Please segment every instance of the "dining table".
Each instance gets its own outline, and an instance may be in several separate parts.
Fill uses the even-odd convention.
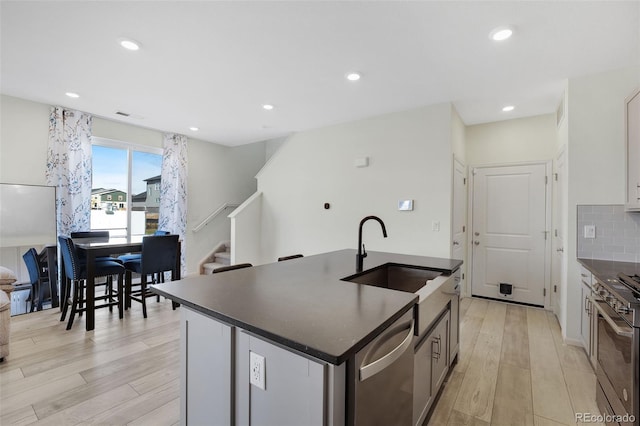
[[[142,240],[144,236],[140,235],[128,237],[111,237],[107,239],[99,238],[74,238],[73,241],[80,257],[85,256],[87,268],[86,293],[86,316],[85,323],[86,331],[92,331],[95,327],[95,262],[98,257],[119,255],[129,253],[138,253],[142,251]],[[180,244],[179,242],[177,261],[172,274],[174,280],[180,280]]]

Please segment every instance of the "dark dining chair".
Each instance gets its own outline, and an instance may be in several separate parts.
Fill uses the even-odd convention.
[[[146,299],[157,295],[147,291],[148,277],[151,276],[151,283],[164,282],[164,273],[170,271],[173,280],[178,261],[179,243],[179,235],[151,235],[143,238],[142,243],[142,251],[140,257],[136,259],[132,259],[124,262],[124,266],[126,270],[125,279],[125,309],[131,306],[131,301],[136,301],[142,304],[143,312],[143,317],[147,319],[147,310]],[[140,274],[140,284],[132,284],[132,273]],[[139,285],[138,289],[133,288]]]
[[[30,312],[33,312],[35,307],[40,312],[43,308],[43,303],[45,295],[46,285],[49,285],[49,279],[47,271],[40,262],[37,251],[33,248],[30,248],[23,256],[24,261],[29,275],[31,287],[31,293],[29,297],[31,302]]]
[[[233,270],[241,269],[250,267],[254,266],[250,263],[241,263],[239,264],[231,265],[217,268],[213,269],[212,274],[225,272]]]
[[[71,232],[69,236],[73,239],[90,239],[97,242],[108,242],[110,237],[109,231],[80,231],[78,232]],[[109,256],[96,257],[96,261],[115,261],[120,263],[124,263],[117,258]]]
[[[290,260],[303,257],[303,255],[301,254],[297,254],[293,255],[281,257],[278,258],[278,262],[289,260]]]
[[[132,260],[140,259],[141,255],[141,253],[132,253],[128,254],[125,254],[118,257],[118,259],[124,263],[124,262]],[[153,235],[158,236],[166,235],[170,235],[170,232],[161,230],[156,230]]]
[[[62,256],[63,264],[67,279],[65,283],[65,298],[62,311],[61,321],[65,320],[69,305],[71,305],[71,310],[66,330],[71,329],[76,312],[80,315],[87,309],[85,305],[86,299],[87,261],[80,259],[72,239],[64,236],[59,236],[58,239]],[[118,306],[119,318],[123,319],[123,297],[124,293],[123,280],[125,269],[121,263],[106,260],[95,263],[95,277],[107,277],[107,290],[104,296],[94,296],[96,302],[105,301],[101,304],[95,303],[95,309],[106,307],[111,311],[113,306]],[[112,281],[112,275],[117,275],[117,293],[113,294]]]

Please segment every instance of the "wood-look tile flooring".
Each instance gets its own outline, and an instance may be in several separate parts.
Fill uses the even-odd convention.
[[[599,414],[595,399],[596,378],[583,348],[563,344],[560,327],[554,314],[540,309],[478,299],[466,298],[461,301],[461,328],[459,361],[451,373],[428,423],[435,426],[446,425],[533,425],[537,426],[576,425],[575,413],[586,413]]]
[[[0,425],[48,424],[55,425],[95,424],[124,425],[179,425],[179,311],[172,311],[170,301],[148,302],[149,319],[143,320],[140,305],[135,304],[122,321],[104,309],[96,312],[96,330],[84,332],[84,318],[77,319],[72,330],[66,331],[56,309],[12,317],[11,354],[0,366]],[[574,425],[574,412],[598,413],[595,403],[595,377],[582,348],[563,345],[558,324],[553,314],[538,309],[468,298],[461,301],[461,356],[447,382],[430,420],[429,425]]]

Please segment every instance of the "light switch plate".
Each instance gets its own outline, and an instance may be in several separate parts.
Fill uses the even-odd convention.
[[[595,239],[596,235],[596,230],[595,225],[585,225],[584,228],[584,238],[587,239]]]
[[[264,356],[262,356],[250,350],[250,384],[251,384],[265,391],[266,386],[265,375],[265,360]]]

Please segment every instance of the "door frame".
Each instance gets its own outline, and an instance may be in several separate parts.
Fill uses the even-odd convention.
[[[466,194],[465,200],[463,225],[465,226],[464,237],[464,241],[462,242],[463,262],[462,270],[464,275],[464,278],[461,274],[462,285],[460,289],[460,293],[464,297],[471,294],[467,284],[469,276],[468,270],[469,266],[468,239],[469,221],[469,187],[470,183],[469,176],[469,169],[462,158],[453,153],[452,160],[452,180],[451,215],[451,230],[450,241],[451,239],[450,255],[453,251],[453,241],[454,231],[453,226],[454,222],[455,192],[455,167],[457,162],[464,170],[464,177],[465,181],[464,186]]]
[[[541,160],[537,161],[470,165],[468,168],[468,203],[467,230],[473,232],[474,209],[473,198],[474,200],[475,169],[482,168],[513,167],[522,166],[541,165],[545,166],[546,185],[545,186],[545,226],[546,234],[544,260],[545,269],[544,274],[544,286],[545,292],[543,309],[548,310],[552,309],[551,301],[551,289],[552,243],[553,239],[552,232],[552,169],[553,160]],[[471,242],[474,238],[469,238],[467,248],[467,258],[469,262],[467,269],[467,281],[468,295],[471,295],[471,291],[473,280],[473,268],[468,266],[474,263],[472,246]]]
[[[553,228],[551,255],[552,257],[550,291],[552,297],[550,300],[550,308],[559,320],[562,309],[562,295],[566,286],[566,281],[568,262],[566,250],[568,246],[567,235],[567,203],[565,202],[567,198],[567,156],[566,145],[562,145],[557,151],[553,163],[553,183],[552,188],[553,192],[552,197],[552,230]],[[554,250],[558,241],[553,241],[559,226],[560,234],[557,238],[560,242],[563,251],[560,255],[558,276],[559,278],[557,292],[553,291],[552,286],[554,285],[553,256],[556,256]],[[560,182],[556,185],[558,172],[558,164],[561,157],[563,157],[563,168]],[[562,198],[558,199],[555,192],[560,190]],[[561,208],[560,215],[556,210]]]

